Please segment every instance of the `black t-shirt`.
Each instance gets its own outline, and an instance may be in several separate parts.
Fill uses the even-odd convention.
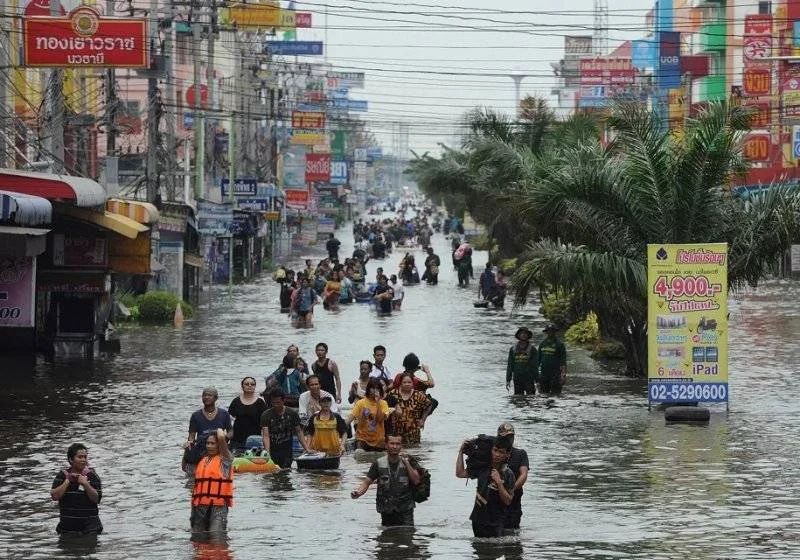
[[[384,313],[390,313],[392,309],[392,305],[391,300],[393,296],[393,289],[389,286],[384,286],[378,285],[375,290],[375,294],[376,296],[387,292],[391,292],[391,297],[384,299],[378,301],[379,310]]]
[[[298,413],[294,410],[290,408],[284,408],[283,414],[279,415],[272,407],[263,413],[260,423],[261,427],[267,427],[269,432],[270,446],[278,448],[291,448],[292,437],[296,432],[296,427],[300,425],[300,418]]]
[[[520,475],[520,468],[522,467],[529,468],[529,461],[527,453],[524,449],[519,449],[513,446],[511,455],[506,464],[513,473],[516,480]],[[515,492],[513,501],[509,508],[516,511],[520,509],[522,493],[524,492],[522,487]]]
[[[252,435],[261,435],[260,422],[261,417],[268,407],[264,400],[259,397],[254,403],[246,405],[242,403],[240,397],[235,397],[231,403],[228,409],[229,414],[235,418],[233,425],[233,435],[230,443],[237,445],[244,445],[248,437]]]
[[[474,522],[481,525],[500,526],[504,525],[505,513],[507,507],[501,500],[498,490],[494,487],[494,483],[491,479],[491,468],[484,468],[476,472],[470,471],[470,478],[476,478],[478,483],[475,502],[470,518]],[[504,486],[509,493],[513,493],[515,478],[513,473],[508,467],[501,472]]]
[[[99,532],[103,529],[99,521],[99,515],[98,505],[89,499],[85,490],[76,480],[69,484],[67,491],[59,501],[60,522],[57,528],[58,532],[81,532],[94,531]],[[90,468],[86,475],[90,484],[98,493],[98,504],[102,496],[102,486],[99,476]],[[65,471],[61,470],[56,474],[51,487],[55,488],[62,485],[66,478]]]
[[[312,364],[312,370],[314,374],[318,376],[320,383],[321,389],[328,392],[333,396],[337,396],[335,376],[330,366],[330,359],[326,358],[322,365],[319,365],[317,361]]]

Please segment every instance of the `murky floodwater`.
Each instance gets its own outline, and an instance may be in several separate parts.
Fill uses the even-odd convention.
[[[5,395],[0,437],[0,558],[248,558],[285,556],[337,558],[549,558],[800,558],[800,474],[795,447],[800,444],[799,381],[800,284],[774,284],[731,302],[731,412],[716,408],[709,426],[665,426],[662,413],[647,410],[644,383],[605,373],[580,350],[569,350],[569,386],[555,408],[546,408],[540,399],[509,396],[504,389],[504,362],[516,326],[543,324],[533,308],[499,312],[472,308],[476,287],[456,289],[453,271],[444,265],[439,287],[409,287],[402,313],[379,319],[364,305],[354,305],[335,315],[319,309],[314,330],[293,330],[278,312],[277,287],[269,278],[236,288],[230,302],[224,289],[214,291],[212,305],[183,328],[134,328],[124,332],[122,356],[81,367],[3,361],[2,372]],[[347,384],[357,376],[357,365],[378,342],[389,347],[388,363],[399,370],[403,354],[413,350],[431,367],[438,385],[433,392],[442,405],[428,422],[419,453],[433,474],[432,498],[416,508],[417,531],[381,530],[374,506],[374,489],[357,502],[348,495],[368,466],[345,457],[340,474],[283,473],[276,475],[239,474],[226,545],[200,545],[189,542],[189,490],[178,466],[191,412],[200,406],[200,388],[211,383],[219,387],[223,407],[235,396],[242,375],[262,376],[274,370],[289,343],[297,343],[309,359],[316,342],[327,341]],[[518,444],[527,449],[532,461],[520,537],[500,544],[473,542],[468,518],[475,489],[453,475],[458,444],[464,437],[493,430],[506,419],[516,424]],[[106,531],[89,551],[59,542],[54,530],[59,512],[48,496],[52,476],[64,463],[66,446],[79,439],[90,447],[90,460],[105,483],[101,514]],[[437,235],[437,252],[447,258],[447,241]],[[393,270],[400,256],[396,251],[382,266]],[[474,262],[479,271],[486,257],[478,254]],[[338,234],[350,246],[349,232]]]

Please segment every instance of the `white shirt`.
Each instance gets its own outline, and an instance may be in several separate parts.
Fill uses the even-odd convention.
[[[298,412],[301,417],[310,417],[321,409],[318,401],[313,400],[310,391],[305,391],[299,396],[298,403]],[[320,398],[327,396],[332,399],[331,411],[337,413],[339,412],[339,408],[333,396],[328,392],[324,390],[320,390]]]
[[[382,364],[383,370],[379,369],[374,363],[371,373],[370,371],[370,378],[379,378],[384,377],[389,380],[389,383],[391,383],[394,377],[393,370],[387,366],[385,362]]]
[[[398,282],[395,284],[390,284],[394,292],[394,296],[392,301],[396,301],[404,299],[404,289],[402,283]]]

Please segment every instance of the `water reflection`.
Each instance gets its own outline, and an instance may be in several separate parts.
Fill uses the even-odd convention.
[[[432,558],[427,544],[431,536],[420,533],[415,527],[388,527],[382,529],[375,540],[375,560],[404,560],[408,559],[421,560]]]
[[[207,535],[193,534],[191,540],[193,551],[193,560],[234,560],[235,557],[229,546],[229,539],[227,535]]]
[[[472,557],[478,560],[496,560],[500,558],[504,560],[522,560],[524,553],[523,546],[517,537],[505,537],[496,539],[487,539],[473,538],[471,542],[474,554]]]
[[[98,549],[98,534],[92,534],[82,535],[76,534],[62,534],[58,536],[58,549],[65,557],[82,559],[92,557]]]

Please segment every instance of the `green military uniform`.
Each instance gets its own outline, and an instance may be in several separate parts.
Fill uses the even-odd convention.
[[[520,343],[513,345],[509,350],[507,366],[506,381],[507,384],[513,380],[514,384],[514,394],[534,394],[539,369],[538,364],[537,352],[533,343],[529,342],[526,347],[522,348]]]
[[[561,368],[566,365],[566,350],[564,344],[556,338],[545,338],[540,344],[538,349],[539,359],[539,377],[540,391],[543,393],[557,394],[561,392],[562,385],[561,378]]]

